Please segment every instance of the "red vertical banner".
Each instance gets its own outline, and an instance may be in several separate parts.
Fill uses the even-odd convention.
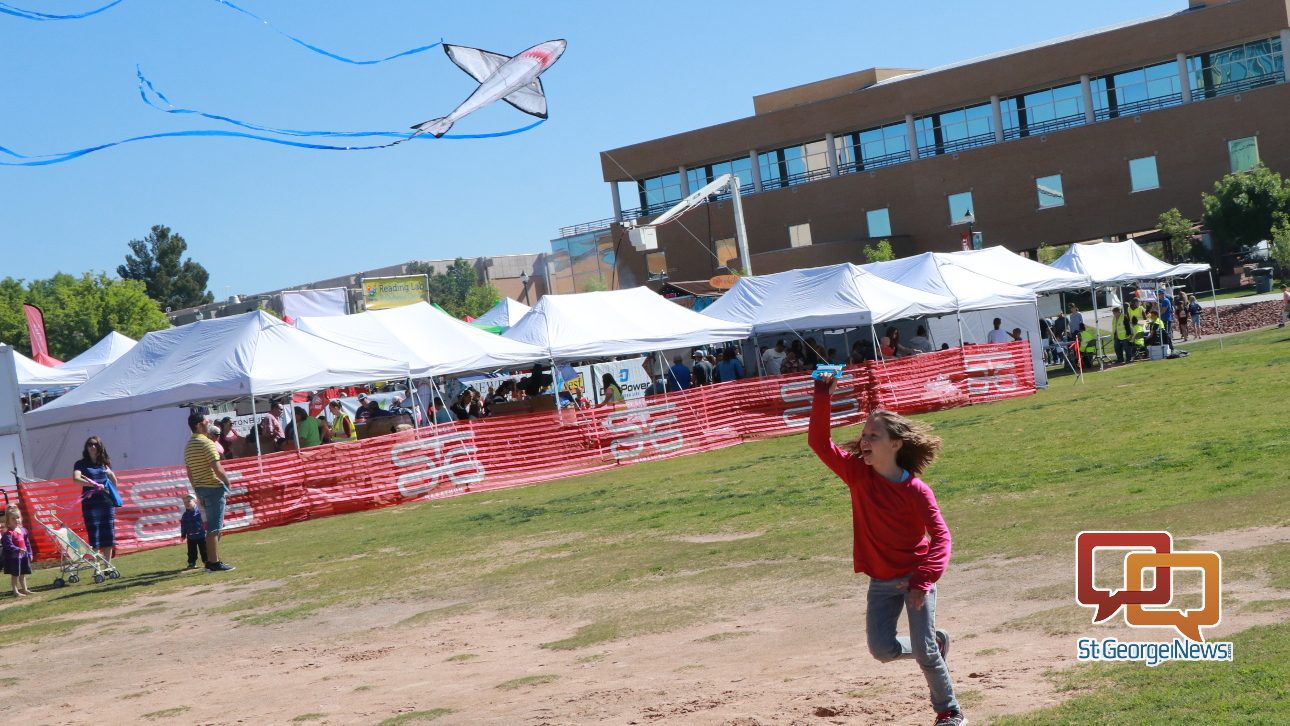
[[[24,303],[23,307],[27,322],[31,347],[32,358],[44,364],[49,365],[47,361],[51,359],[48,352],[43,313],[38,306]]]

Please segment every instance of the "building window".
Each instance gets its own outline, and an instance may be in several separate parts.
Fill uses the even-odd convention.
[[[1040,209],[1063,206],[1065,202],[1061,174],[1036,178],[1036,189],[1038,197],[1038,205]]]
[[[1041,134],[1086,123],[1081,83],[1074,83],[1033,92],[1003,100],[1001,104],[1005,140]]]
[[[715,241],[716,255],[718,263],[718,267],[728,268],[730,261],[739,256],[736,239],[734,238],[728,238]]]
[[[812,244],[811,230],[809,223],[801,223],[803,224],[791,225],[788,228],[791,247],[797,247],[808,246]]]
[[[1135,192],[1159,188],[1159,182],[1155,155],[1129,160],[1129,168],[1131,180],[1131,191]]]
[[[663,250],[646,253],[647,273],[647,279],[651,281],[667,279],[667,269],[666,256]]]
[[[679,172],[645,179],[638,182],[642,210],[642,214],[647,215],[656,214],[666,210],[681,199],[681,181]]]
[[[915,124],[920,156],[950,153],[961,150],[994,143],[993,113],[991,104],[987,103],[939,113],[916,119]]]
[[[827,177],[828,173],[827,148],[824,139],[763,153],[759,155],[759,164],[763,188],[769,189],[786,187]]]
[[[1232,174],[1250,171],[1260,163],[1256,136],[1233,140],[1227,143]]]
[[[1175,60],[1101,77],[1095,82],[1095,115],[1098,120],[1131,115],[1182,103],[1181,80]]]
[[[1280,37],[1273,37],[1217,51],[1197,55],[1187,59],[1191,88],[1195,94],[1208,98],[1237,93],[1254,88],[1284,82],[1284,57]]]
[[[969,222],[969,217],[975,215],[973,204],[972,192],[964,192],[947,196],[951,225],[965,224]]]
[[[880,127],[842,135],[836,139],[839,173],[845,174],[866,169],[873,169],[909,161],[908,138],[904,122],[901,122]]]
[[[866,215],[868,230],[868,236],[871,238],[884,238],[892,236],[891,229],[889,212],[889,208],[882,208],[867,211]]]
[[[742,193],[750,193],[754,190],[751,168],[751,159],[746,156],[734,159],[687,169],[687,178],[690,193],[695,192],[725,174],[731,174],[737,177]],[[732,194],[728,189],[717,195],[717,199],[725,199]]]

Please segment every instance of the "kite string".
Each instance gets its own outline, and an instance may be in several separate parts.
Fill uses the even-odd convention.
[[[264,18],[227,0],[213,0],[218,4],[258,21],[269,29],[294,43],[315,53],[334,60],[355,65],[373,65],[404,57],[422,53],[442,45],[442,39],[437,42],[420,46],[381,58],[364,60],[354,59],[332,52],[278,29]],[[79,20],[101,13],[118,5],[125,0],[115,0],[95,9],[80,13],[63,15],[44,13],[17,7],[0,1],[0,13],[24,19],[43,22],[48,21]]]

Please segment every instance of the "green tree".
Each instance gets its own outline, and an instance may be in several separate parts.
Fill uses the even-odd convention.
[[[1158,226],[1161,232],[1167,235],[1166,254],[1166,261],[1173,263],[1183,262],[1192,259],[1194,239],[1193,235],[1194,223],[1182,215],[1178,208],[1173,208],[1159,215],[1158,220]]]
[[[863,249],[863,255],[866,263],[889,261],[896,259],[890,241],[884,238],[875,245],[865,245]]]
[[[1061,245],[1043,244],[1038,247],[1036,256],[1038,261],[1043,264],[1050,264],[1060,258],[1069,249],[1069,245]]]
[[[44,315],[48,346],[51,356],[66,360],[84,351],[110,332],[114,331],[138,339],[148,332],[169,327],[168,320],[155,301],[148,296],[142,282],[112,279],[103,274],[83,273],[80,277],[59,273],[50,279],[32,281],[24,288],[22,281],[9,278],[0,281],[0,340],[11,344],[24,353],[30,352],[30,342],[21,304],[30,303],[41,307]]]
[[[1278,213],[1290,213],[1290,184],[1286,184],[1278,174],[1260,165],[1248,172],[1227,175],[1215,183],[1213,194],[1203,194],[1204,215],[1203,222],[1218,242],[1236,246],[1248,246],[1271,237],[1272,228]]]
[[[1280,269],[1283,282],[1290,278],[1290,214],[1284,213],[1278,215],[1277,219],[1272,231],[1272,258]]]
[[[473,286],[467,293],[462,306],[462,316],[479,317],[496,305],[502,299],[499,290],[491,284]]]
[[[124,265],[118,266],[117,271],[122,279],[142,281],[146,287],[147,294],[163,308],[178,310],[212,302],[214,297],[206,288],[210,274],[203,266],[191,259],[182,259],[188,245],[182,236],[175,234],[165,225],[154,225],[149,235],[144,240],[130,240],[129,245],[132,254],[127,254]]]
[[[584,292],[607,291],[609,288],[601,275],[585,280],[582,286]]]
[[[430,302],[438,305],[455,317],[462,317],[468,314],[479,314],[467,312],[466,305],[467,297],[473,288],[479,287],[478,276],[473,265],[463,258],[458,258],[441,273],[434,265],[420,263],[414,267],[414,272],[427,275]]]

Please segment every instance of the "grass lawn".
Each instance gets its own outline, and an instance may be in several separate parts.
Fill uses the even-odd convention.
[[[322,609],[379,601],[435,602],[413,619],[427,621],[477,609],[586,624],[570,637],[545,644],[552,649],[576,649],[638,633],[665,631],[701,620],[735,603],[778,602],[833,591],[850,582],[850,516],[844,487],[812,456],[800,435],[530,487],[332,518],[231,536],[220,552],[239,569],[219,580],[239,588],[221,608],[247,627],[298,620]],[[1082,529],[1168,529],[1178,538],[1234,528],[1290,523],[1290,488],[1286,471],[1290,422],[1281,409],[1290,398],[1290,333],[1264,330],[1228,338],[1222,351],[1208,340],[1194,345],[1188,359],[1140,364],[1086,376],[1084,384],[1061,376],[1037,396],[924,416],[946,440],[943,455],[927,474],[954,533],[956,563],[997,555],[1071,555],[1075,534]],[[1065,687],[1088,692],[1053,711],[1008,723],[1211,722],[1210,714],[1245,714],[1245,722],[1290,723],[1290,627],[1284,624],[1242,634],[1233,667],[1077,668],[1062,676]],[[183,551],[179,545],[120,559],[124,579],[97,586],[82,583],[0,610],[0,646],[50,636],[103,608],[128,607],[140,596],[211,586],[212,580],[182,577]],[[1284,583],[1288,548],[1275,546],[1232,566],[1272,568]],[[54,576],[46,571],[32,577],[34,586],[46,586]],[[839,439],[859,433],[853,428],[836,433]]]

